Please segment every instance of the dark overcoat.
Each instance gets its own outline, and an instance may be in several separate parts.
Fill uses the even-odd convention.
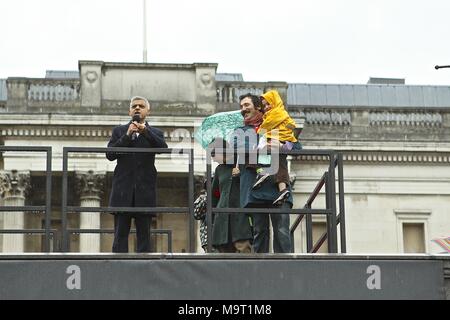
[[[248,214],[239,213],[235,214],[217,213],[214,217],[212,240],[212,245],[214,246],[223,245],[240,240],[253,239],[250,218]],[[220,164],[216,169],[212,186],[212,190],[219,190],[218,195],[213,193],[212,202],[213,206],[219,208],[237,208],[236,212],[240,206],[240,196],[239,177],[232,178],[232,171],[233,165]]]
[[[106,154],[107,159],[111,161],[117,160],[117,164],[114,171],[111,194],[110,197],[109,206],[114,207],[129,207],[133,206],[133,194],[135,198],[134,203],[134,207],[152,207],[156,206],[156,186],[157,172],[154,164],[155,160],[155,153],[116,153],[110,152]],[[163,132],[155,128],[149,126],[147,122],[145,123],[146,127],[145,133],[140,135],[134,139],[126,134],[131,121],[127,124],[123,125],[114,128],[109,142],[108,147],[152,148],[167,148],[167,144],[164,140]]]

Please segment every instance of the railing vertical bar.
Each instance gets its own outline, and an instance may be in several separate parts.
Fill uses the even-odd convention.
[[[338,153],[338,175],[339,181],[338,179],[339,187],[339,215],[340,219],[339,223],[340,227],[340,237],[341,249],[341,253],[345,253],[347,252],[346,245],[346,240],[345,217],[345,213],[344,190],[344,186],[343,163],[343,157],[342,153]]]
[[[209,147],[206,152],[206,176],[207,182],[206,180],[207,194],[207,211],[206,215],[207,223],[207,251],[208,253],[212,252],[212,184],[211,151]]]
[[[168,238],[168,252],[171,253],[172,253],[172,232],[168,232],[167,234]]]
[[[312,226],[312,215],[308,214],[307,216],[306,214],[306,242],[307,252],[310,253],[312,249],[313,245]]]
[[[50,252],[50,239],[51,217],[51,204],[52,182],[52,149],[50,146],[47,151],[46,168],[46,200],[45,223],[45,244],[44,246],[45,252]],[[52,236],[55,237],[55,235]]]
[[[332,230],[331,215],[328,214],[326,217],[326,223],[327,231],[326,233],[327,237],[328,249],[328,253],[333,253],[332,243],[332,240],[330,236],[332,234]],[[330,209],[331,204],[330,195],[330,176],[328,172],[326,179],[325,184],[326,195],[325,193],[326,207],[328,209]]]
[[[330,156],[329,171],[329,194],[330,208],[333,212],[330,216],[331,229],[329,235],[329,243],[331,246],[332,253],[338,253],[337,238],[337,217],[336,196],[336,192],[335,169],[335,160],[336,154],[332,153]]]
[[[63,173],[62,180],[62,229],[61,233],[62,237],[62,252],[68,252],[69,248],[68,246],[69,242],[67,231],[67,203],[68,181],[68,152],[65,146],[63,149],[63,164],[62,171],[63,169],[62,175]]]
[[[195,227],[194,214],[194,210],[193,206],[194,200],[194,158],[193,149],[189,149],[189,176],[188,181],[189,187],[188,185],[189,193],[189,229],[189,252],[193,253],[195,250],[195,232],[194,225]]]

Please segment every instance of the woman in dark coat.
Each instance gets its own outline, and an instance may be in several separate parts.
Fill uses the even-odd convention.
[[[251,217],[247,214],[234,214],[218,213],[214,215],[214,220],[212,238],[212,245],[220,252],[232,252],[251,253],[251,241],[253,237],[251,225]],[[212,199],[213,207],[222,208],[235,208],[237,212],[240,207],[240,183],[238,174],[232,160],[233,156],[226,161],[222,161],[225,158],[222,152],[214,152],[213,160],[219,163],[215,171],[212,187],[213,192]],[[214,145],[220,144],[220,140],[216,139]],[[233,170],[235,170],[235,174],[233,177]]]

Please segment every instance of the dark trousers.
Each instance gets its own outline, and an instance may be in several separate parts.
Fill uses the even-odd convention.
[[[273,229],[273,249],[274,253],[291,253],[290,219],[290,214],[253,214],[254,222],[254,233],[253,248],[255,253],[269,253],[270,230],[269,217],[271,221]],[[266,205],[253,205],[252,208],[267,208],[268,212],[273,205],[270,203]],[[285,209],[290,208],[289,203],[283,203],[282,208]]]
[[[137,245],[136,252],[151,252],[150,241],[150,230],[151,216],[147,214],[118,213],[117,213],[114,216],[114,239],[112,251],[119,253],[128,253],[128,241],[131,225],[132,217],[135,221],[137,240]]]
[[[277,173],[275,176],[275,180],[277,184],[280,183],[284,183],[289,186],[290,182],[288,169],[287,162],[287,155],[283,154],[279,154],[279,168]]]

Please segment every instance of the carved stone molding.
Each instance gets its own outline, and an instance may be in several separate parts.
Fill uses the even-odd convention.
[[[212,78],[211,74],[207,73],[202,73],[200,76],[200,83],[201,83],[203,88],[210,88],[212,85]]]
[[[30,175],[29,171],[22,171],[12,170],[10,171],[0,171],[0,195],[3,199],[13,197],[20,197],[25,198],[30,188]]]
[[[80,199],[90,198],[94,198],[99,200],[104,191],[103,190],[106,174],[105,172],[95,172],[92,170],[85,172],[78,171],[75,173],[76,181],[76,190],[80,197]]]
[[[381,153],[377,152],[373,153],[354,153],[343,153],[343,160],[347,162],[377,162],[400,163],[450,163],[450,154],[446,153],[444,154],[422,153],[424,154],[410,153]],[[323,156],[301,155],[303,156],[294,157],[292,158],[302,161],[324,161],[328,162],[329,160],[327,156]]]
[[[1,130],[1,136],[10,136],[33,137],[107,137],[111,136],[112,131],[103,129],[69,129],[63,128],[41,129],[36,129],[33,128],[29,129],[5,129]]]
[[[4,129],[0,131],[0,135],[4,137],[10,136],[13,137],[74,137],[96,137],[107,138],[111,137],[112,130],[108,129],[68,129],[64,128],[42,129],[28,128],[30,129]],[[166,139],[169,138],[175,140],[182,138],[193,138],[193,129],[187,128],[158,128],[164,132],[164,136]]]
[[[87,73],[86,71],[85,77],[88,82],[91,83],[95,82],[98,78],[98,76],[97,72],[93,71],[88,71]]]

